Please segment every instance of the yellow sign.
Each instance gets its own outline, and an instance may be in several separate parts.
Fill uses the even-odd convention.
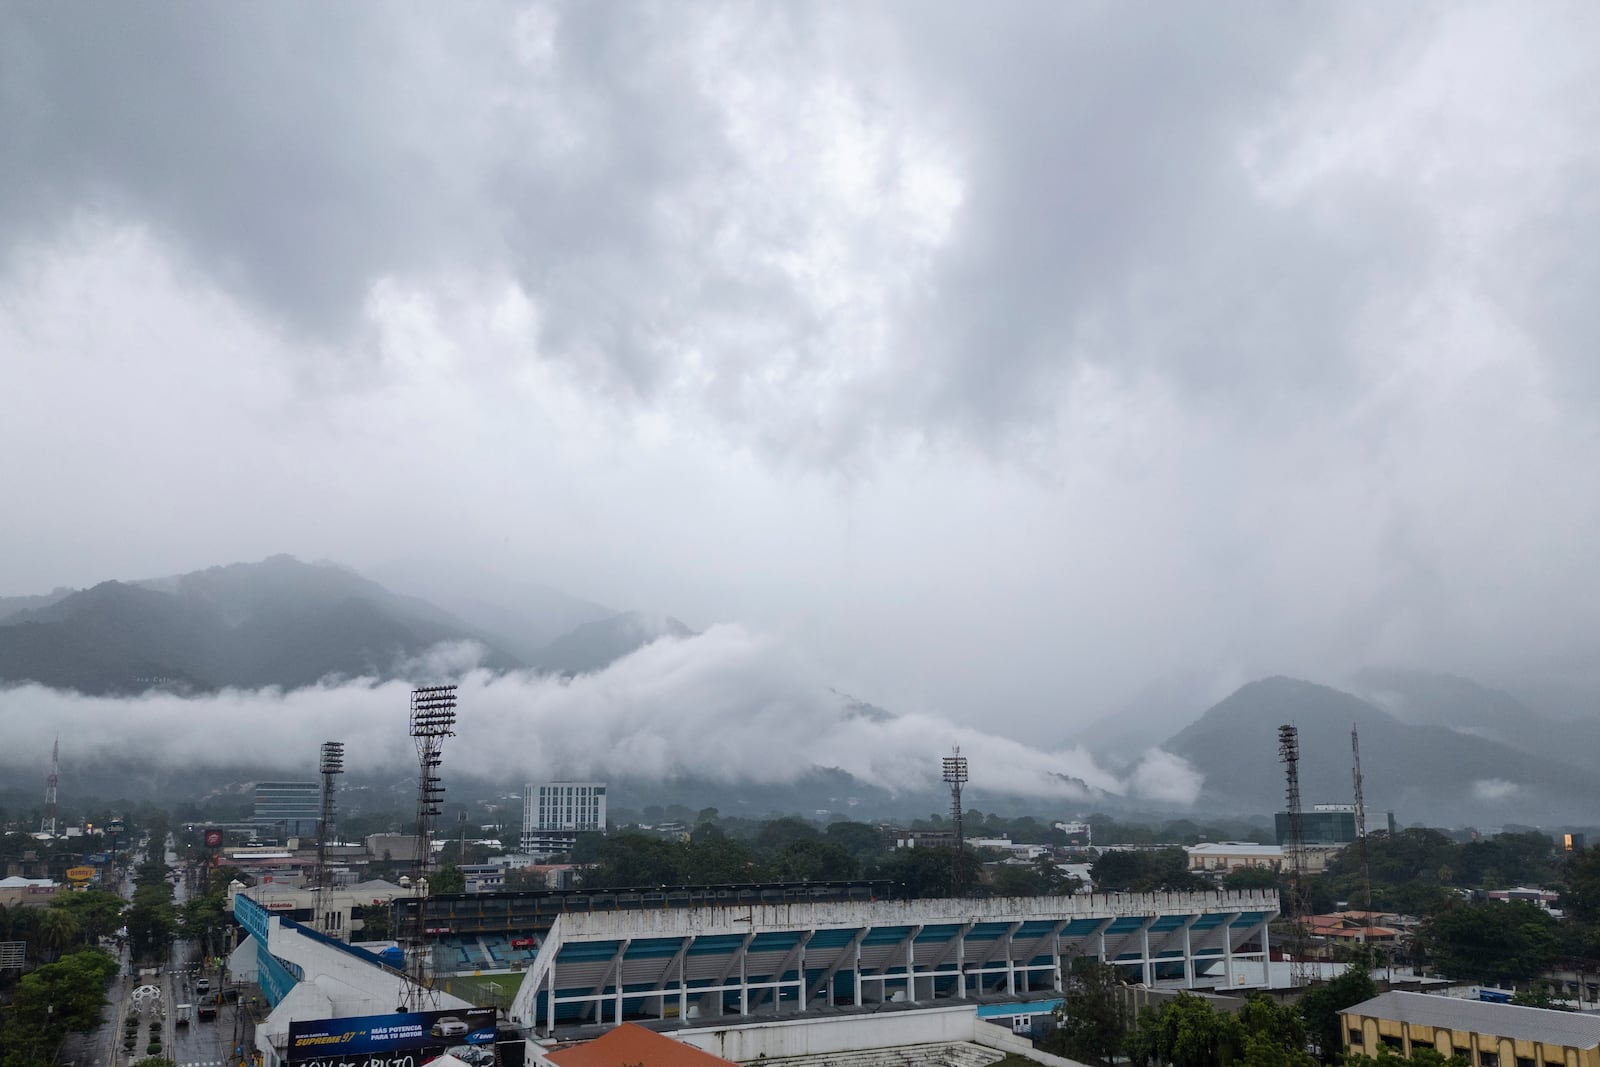
[[[89,866],[77,866],[65,870],[65,876],[72,882],[86,882],[95,878],[97,873],[96,868]]]

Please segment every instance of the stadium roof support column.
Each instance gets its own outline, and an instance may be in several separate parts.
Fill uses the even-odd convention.
[[[1149,934],[1150,929],[1157,920],[1157,916],[1152,915],[1146,918],[1139,929],[1141,957],[1141,980],[1146,987],[1153,987],[1155,982],[1153,961],[1151,957],[1151,948]]]
[[[859,946],[868,933],[871,927],[863,927],[857,931],[853,938],[835,958],[834,962],[827,967],[810,990],[807,1001],[823,989],[824,985],[830,981],[847,960],[854,958],[859,961]],[[830,1004],[832,999],[830,994]]]
[[[688,951],[696,939],[696,935],[689,935],[683,939],[679,947],[662,972],[664,985],[666,976],[671,974],[673,968],[677,967],[679,1009],[678,1018],[685,1021],[687,1017],[687,993],[686,968]],[[662,996],[662,1015],[665,1016],[665,996]]]
[[[1199,914],[1188,916],[1181,928],[1181,932],[1183,947],[1183,954],[1185,987],[1191,989],[1195,987],[1195,969],[1191,934],[1192,928],[1199,919]]]
[[[1003,945],[1007,946],[1009,958],[1009,944],[1011,938],[1022,924],[1020,920],[1009,924],[1007,931],[1003,936],[994,938],[987,950],[975,961],[974,968],[976,972],[977,990],[980,995],[984,992],[983,970],[993,959]]]
[[[774,984],[770,987],[762,990],[758,996],[757,1007],[764,1003],[770,998],[777,1007],[781,1009],[782,976],[798,958],[800,965],[799,990],[798,994],[802,1011],[807,1000],[805,985],[803,963],[805,946],[815,934],[815,930],[804,930],[795,946],[791,948],[774,971],[772,976]]]
[[[916,1002],[915,979],[915,941],[923,929],[922,924],[913,927],[905,942],[906,950],[906,961],[907,989],[906,998],[908,1003]]]
[[[547,1021],[546,1036],[554,1036],[557,1015],[556,1008],[556,968],[552,959],[552,965],[546,970],[547,982]]]
[[[1234,984],[1232,941],[1232,925],[1242,916],[1238,911],[1228,914],[1219,927],[1223,947],[1225,984],[1231,989]]]

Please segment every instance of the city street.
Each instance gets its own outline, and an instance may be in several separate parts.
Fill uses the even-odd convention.
[[[106,990],[108,1006],[102,1024],[89,1034],[71,1035],[61,1048],[60,1063],[65,1067],[124,1067],[147,1056],[148,1024],[141,1024],[139,1044],[130,1056],[122,1051],[123,1020],[135,1012],[134,992],[142,986],[153,985],[159,989],[161,1054],[181,1067],[221,1067],[249,1060],[255,1026],[249,1010],[259,995],[254,985],[239,987],[238,996],[219,1005],[214,1019],[199,1019],[200,996],[195,983],[204,976],[213,995],[223,986],[221,967],[214,960],[212,969],[202,973],[198,946],[186,941],[174,942],[167,965],[156,975],[153,968],[144,968],[139,975],[130,977],[127,947],[118,947],[119,971]],[[180,908],[190,895],[189,877],[173,883],[173,902]],[[168,866],[179,870],[179,860],[169,837],[164,858]],[[123,897],[131,898],[134,887],[131,874],[120,887]],[[178,1025],[178,1005],[189,1005],[187,1025]],[[145,858],[140,853],[133,857],[134,868]]]

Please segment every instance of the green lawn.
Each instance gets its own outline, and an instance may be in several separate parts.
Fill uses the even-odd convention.
[[[440,978],[437,983],[440,988],[480,1006],[493,1006],[508,1005],[521,985],[522,974],[513,973],[494,975],[468,975]]]

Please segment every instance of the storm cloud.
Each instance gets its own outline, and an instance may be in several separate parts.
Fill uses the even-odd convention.
[[[1280,672],[1330,680],[1365,662],[1409,662],[1504,683],[1531,677],[1592,684],[1600,595],[1590,557],[1599,529],[1595,247],[1600,237],[1600,14],[1577,6],[1131,10],[1123,6],[510,5],[233,8],[161,3],[96,9],[24,4],[0,13],[0,363],[8,399],[0,589],[17,594],[288,552],[363,566],[405,557],[468,558],[600,600],[779,635],[851,690],[892,709],[1045,737],[1049,751],[1156,678],[1180,672],[1230,680]]]

